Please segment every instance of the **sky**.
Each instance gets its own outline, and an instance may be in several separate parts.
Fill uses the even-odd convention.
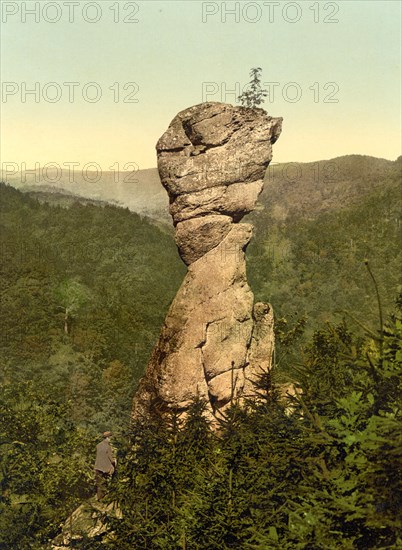
[[[347,154],[363,154],[395,160],[401,153],[401,48],[401,2],[392,0],[265,2],[205,2],[200,0],[92,1],[11,1],[1,0],[1,163],[8,170],[56,165],[97,166],[103,171],[156,167],[155,144],[179,111],[204,101],[222,101],[238,105],[237,97],[249,80],[249,69],[261,66],[263,87],[271,92],[263,106],[271,116],[283,116],[283,133],[274,148],[274,162],[304,162],[328,159]]]

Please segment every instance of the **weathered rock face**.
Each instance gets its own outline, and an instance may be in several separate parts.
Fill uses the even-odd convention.
[[[176,230],[176,241],[180,255],[188,267],[188,272],[168,312],[162,331],[134,400],[134,416],[172,408],[183,412],[196,395],[208,401],[210,417],[216,419],[234,396],[253,395],[253,383],[259,372],[270,368],[274,342],[272,308],[267,304],[256,304],[246,279],[245,250],[252,236],[252,225],[239,222],[244,215],[252,211],[262,189],[265,171],[272,157],[272,145],[280,136],[282,119],[269,117],[262,109],[250,109],[219,103],[204,103],[182,111],[174,119],[157,144],[158,167],[162,183],[169,194],[170,210]]]

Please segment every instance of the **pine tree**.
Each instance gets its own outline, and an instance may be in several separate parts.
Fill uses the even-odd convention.
[[[262,69],[259,67],[255,68],[252,68],[250,72],[251,81],[248,84],[249,88],[241,94],[238,98],[242,105],[249,108],[255,108],[264,103],[265,99],[264,99],[268,94],[267,90],[261,89],[261,75]]]

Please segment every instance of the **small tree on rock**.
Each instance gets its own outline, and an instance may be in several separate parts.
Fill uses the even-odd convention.
[[[255,108],[264,103],[265,99],[264,99],[268,94],[267,90],[261,88],[261,75],[262,69],[259,67],[255,68],[252,68],[250,72],[251,81],[248,84],[248,89],[241,94],[238,99],[244,107]]]

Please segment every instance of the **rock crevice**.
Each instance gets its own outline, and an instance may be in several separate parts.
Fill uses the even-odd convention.
[[[262,109],[251,109],[219,103],[204,103],[179,112],[157,143],[158,167],[161,181],[168,193],[179,254],[188,267],[188,272],[168,312],[165,322],[134,400],[134,416],[172,409],[183,411],[196,396],[206,399],[210,417],[215,420],[224,410],[234,396],[252,395],[255,381],[262,370],[270,370],[274,344],[272,308],[267,304],[256,304],[246,276],[245,251],[252,235],[252,225],[240,222],[244,215],[252,211],[262,190],[265,171],[272,157],[272,145],[280,136],[282,119],[269,117]]]

